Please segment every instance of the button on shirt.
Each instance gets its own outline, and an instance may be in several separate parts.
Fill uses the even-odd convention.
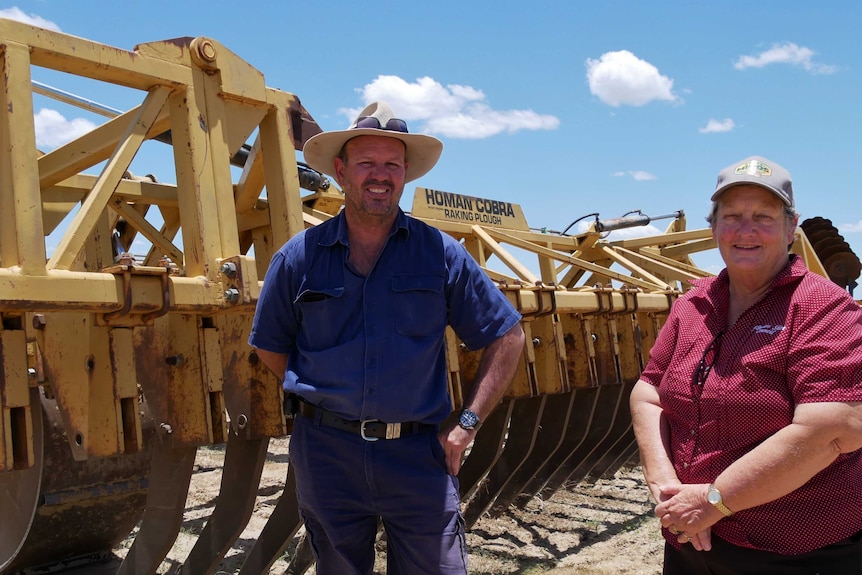
[[[458,242],[446,234],[400,212],[376,264],[366,278],[348,266],[349,242],[343,213],[294,237],[277,252],[270,264],[257,307],[249,343],[256,348],[289,355],[283,388],[316,405],[351,420],[376,419],[387,422],[415,421],[438,424],[450,413],[445,352],[445,329],[448,323],[469,349],[482,349],[510,330],[520,319],[519,313]]]
[[[790,264],[775,278],[768,292],[730,327],[726,327],[729,308],[729,284],[726,270],[717,277],[696,281],[696,287],[677,300],[653,348],[641,378],[658,387],[661,403],[671,428],[670,449],[677,475],[683,483],[710,483],[731,464],[792,421],[795,406],[800,403],[862,401],[862,312],[849,295],[831,282],[806,270],[800,259],[792,255]],[[836,542],[862,530],[862,450],[842,455],[798,490],[768,503],[740,511],[713,526],[713,533],[734,544],[784,554],[799,554]],[[701,382],[694,376],[706,349],[723,330],[712,368]],[[677,546],[676,536],[667,534],[668,541]]]

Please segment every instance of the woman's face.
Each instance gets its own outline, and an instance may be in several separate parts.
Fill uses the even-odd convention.
[[[714,237],[731,278],[742,279],[747,278],[768,281],[775,277],[787,263],[788,247],[793,241],[797,218],[790,219],[786,216],[783,202],[773,193],[763,187],[747,184],[741,184],[728,189],[718,198],[718,207],[712,228]]]

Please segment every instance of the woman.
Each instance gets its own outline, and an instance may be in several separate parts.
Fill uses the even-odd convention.
[[[790,176],[782,167],[761,157],[752,157],[721,170],[708,219],[726,267],[717,277],[703,280],[677,300],[651,352],[650,359],[631,395],[631,411],[643,468],[665,535],[664,574],[862,574],[862,312],[849,294],[831,282],[807,270],[799,257],[787,254],[798,222]]]

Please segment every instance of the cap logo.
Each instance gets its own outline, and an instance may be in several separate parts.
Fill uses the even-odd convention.
[[[772,169],[766,164],[758,160],[752,160],[739,165],[734,171],[735,176],[744,174],[759,177],[772,175]]]

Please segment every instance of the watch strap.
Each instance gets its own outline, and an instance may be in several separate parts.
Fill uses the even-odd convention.
[[[720,501],[714,504],[713,504],[715,508],[719,510],[723,515],[727,517],[731,516],[734,512],[726,506],[723,502]]]

